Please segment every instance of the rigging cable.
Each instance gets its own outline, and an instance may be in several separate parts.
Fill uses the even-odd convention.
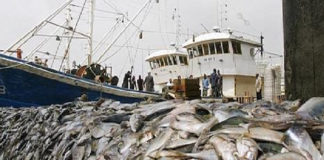
[[[152,0],[148,0],[143,6],[136,14],[132,19],[126,26],[127,27],[123,29],[117,36],[113,41],[107,48],[102,55],[98,58],[97,63],[100,63],[105,54],[110,50],[112,46],[116,43],[125,30],[127,30],[127,28],[132,24],[132,20],[133,21],[139,16],[143,9],[144,9],[149,5],[150,5]]]
[[[107,57],[103,60],[100,62],[102,63],[108,60],[119,52],[126,44],[127,43],[123,43],[123,45],[118,49],[120,50],[118,50],[108,57]],[[148,14],[146,14],[141,22],[139,26],[142,26],[144,22],[144,21]],[[127,39],[129,40],[134,37],[134,36],[136,32],[132,32],[134,33],[131,35],[132,36]]]
[[[46,23],[47,25],[47,22],[52,20],[54,18],[64,9],[70,4],[71,4],[73,0],[71,0],[69,1],[63,5],[57,10],[43,21],[38,25],[19,40],[8,49],[7,50],[5,53],[6,53],[11,50],[13,50],[13,48],[17,45],[18,45],[17,48],[21,48],[21,46],[22,46],[31,38],[32,38],[35,33],[36,33],[45,26]],[[10,54],[10,55],[11,56],[13,53]],[[17,44],[22,43],[19,45]]]

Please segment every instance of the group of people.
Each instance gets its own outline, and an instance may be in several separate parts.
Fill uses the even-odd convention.
[[[35,64],[41,65],[45,67],[48,67],[48,63],[47,65],[48,59],[45,59],[44,63],[40,57],[39,59],[36,55],[34,60]]]
[[[140,74],[136,82],[136,76],[132,76],[132,72],[130,71],[129,71],[125,74],[122,85],[123,88],[127,88],[129,89],[143,91],[145,87],[145,91],[152,92],[154,92],[154,82],[153,77],[149,71],[148,75],[145,77],[144,81],[141,76]]]
[[[211,85],[211,97],[216,98],[220,98],[222,95],[222,75],[221,75],[219,70],[214,69],[212,74],[209,76],[209,80],[206,74],[204,74],[204,78],[202,82],[203,90],[203,97],[207,97],[207,93],[209,89],[209,85]]]

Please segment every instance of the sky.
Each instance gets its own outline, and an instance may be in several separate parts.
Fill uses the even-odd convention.
[[[147,0],[96,0],[94,46],[98,44],[105,34],[110,33],[103,44],[101,48],[97,48],[92,60],[97,61],[100,56],[103,55],[102,64],[113,67],[113,75],[121,76],[134,65],[135,75],[146,74],[149,68],[144,59],[153,52],[162,49],[171,49],[170,43],[176,43],[176,37],[175,33],[178,25],[180,29],[179,44],[183,43],[193,35],[197,35],[209,31],[215,26],[222,26],[222,28],[230,28],[233,30],[257,36],[263,35],[265,37],[264,46],[266,51],[283,55],[283,35],[282,0],[152,0],[152,3],[144,9],[124,33],[117,39],[115,44],[110,50],[106,51],[109,45],[115,40],[119,33],[127,24],[127,19],[131,19]],[[0,50],[6,50],[18,40],[61,6],[68,1],[64,0],[30,0],[26,1],[18,0],[2,1],[2,7],[0,11]],[[48,52],[54,55],[57,51],[59,57],[63,55],[68,40],[57,41],[53,38],[49,40],[49,43],[38,49],[36,53],[32,52],[33,48],[39,44],[45,37],[36,37],[21,47],[24,51],[23,55],[26,56],[31,54],[51,60],[51,56],[45,55],[40,52]],[[78,64],[83,62],[86,58],[88,47],[88,42],[84,40],[72,40],[69,61],[70,66],[74,60]],[[77,31],[88,33],[88,10],[86,7],[80,19]],[[80,10],[84,0],[76,0],[73,7],[71,7],[73,20],[71,26],[77,22]],[[54,26],[48,25],[37,34],[44,34],[59,35]],[[52,20],[57,24],[64,24],[66,15],[66,10]],[[61,60],[54,60],[53,67],[58,69],[61,65]],[[142,31],[143,39],[139,39],[139,35]],[[112,29],[117,22],[116,28]],[[123,18],[125,23],[121,23]],[[177,17],[179,15],[179,19],[172,17]],[[67,66],[64,62],[63,66]]]

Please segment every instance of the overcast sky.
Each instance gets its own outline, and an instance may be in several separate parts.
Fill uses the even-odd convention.
[[[104,64],[113,66],[114,74],[120,76],[134,64],[136,74],[145,74],[148,68],[143,59],[155,50],[169,48],[169,44],[175,41],[175,35],[168,32],[175,33],[175,21],[171,19],[174,13],[174,8],[178,8],[179,14],[181,17],[181,43],[194,34],[206,32],[203,26],[210,30],[217,25],[221,25],[224,27],[258,36],[262,33],[265,38],[265,50],[283,55],[283,37],[282,14],[282,4],[281,0],[159,0],[159,4],[156,4],[156,0],[153,0],[152,5],[144,10],[135,22],[136,28],[133,24],[128,31],[117,41],[116,45],[126,45],[141,49],[128,48],[120,50],[116,46],[104,56],[105,61]],[[67,1],[65,0],[8,0],[3,2],[0,12],[0,49],[6,49],[49,15]],[[147,0],[97,0],[96,10],[117,12],[116,10],[128,15],[129,20]],[[113,14],[109,14],[98,11],[95,26],[95,43],[99,42],[103,35],[108,32],[120,16]],[[75,52],[79,53],[70,57],[71,61],[76,60],[79,64],[84,60],[86,53],[80,53],[86,50],[86,42],[76,42]],[[103,48],[94,58],[96,60],[102,53],[109,42],[109,39],[107,43]],[[72,8],[74,19],[75,22],[77,18],[77,8]],[[139,29],[144,31],[142,40],[138,39]],[[25,54],[29,53],[30,47],[23,48]],[[57,43],[48,47],[48,50],[56,48]],[[80,22],[86,21],[87,16],[83,16]],[[115,33],[110,36],[110,42],[117,34]],[[81,0],[79,0],[74,4],[82,5]],[[60,18],[64,21],[64,12]],[[46,47],[40,50],[47,51]],[[110,59],[106,59],[115,53]],[[118,26],[121,28],[126,24]],[[55,63],[56,67],[60,63]],[[47,31],[52,30],[49,27]],[[143,24],[140,25],[143,19]],[[58,20],[57,23],[62,22]],[[131,37],[134,33],[135,36]]]

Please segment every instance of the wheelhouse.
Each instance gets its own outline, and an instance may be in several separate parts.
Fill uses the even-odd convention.
[[[188,57],[186,53],[173,50],[175,51],[162,51],[156,52],[150,55],[146,60],[148,62],[151,69],[152,70],[166,67],[171,66],[178,66],[176,65],[183,66],[188,66]]]

